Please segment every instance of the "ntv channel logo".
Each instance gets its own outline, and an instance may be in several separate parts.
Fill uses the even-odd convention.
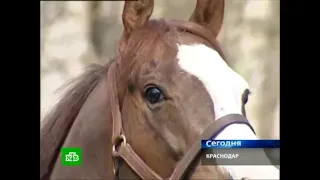
[[[61,151],[62,165],[67,166],[78,166],[82,165],[82,152],[81,148],[62,148]]]

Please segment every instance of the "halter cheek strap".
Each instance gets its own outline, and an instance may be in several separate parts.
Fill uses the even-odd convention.
[[[118,163],[119,158],[125,161],[129,167],[143,179],[155,179],[160,180],[165,179],[152,170],[135,152],[130,145],[126,140],[122,127],[122,122],[120,109],[118,99],[117,89],[117,85],[115,79],[115,73],[116,63],[112,63],[108,71],[108,95],[110,99],[110,104],[112,116],[113,124],[112,138],[113,148],[112,154],[114,161],[114,169],[115,177],[118,177]],[[229,125],[234,123],[243,124],[247,124],[252,130],[254,133],[254,130],[248,121],[243,115],[235,114],[229,114],[211,123],[187,152],[177,165],[168,180],[174,180],[183,178],[184,175],[194,160],[198,158],[198,157],[201,152],[201,140],[206,139],[211,139],[217,135]]]

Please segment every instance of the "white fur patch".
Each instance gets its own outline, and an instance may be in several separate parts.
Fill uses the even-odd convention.
[[[231,114],[242,114],[241,110],[242,104],[241,98],[243,93],[245,89],[249,89],[248,83],[237,73],[230,68],[216,51],[202,44],[196,44],[192,45],[178,45],[178,53],[177,57],[179,60],[179,66],[184,70],[198,78],[204,85],[211,97],[214,103],[214,107],[215,117],[217,119],[226,115]]]
[[[177,57],[179,61],[178,63],[181,68],[199,79],[203,84],[213,101],[216,120],[228,114],[242,114],[241,108],[242,106],[242,102],[241,98],[244,91],[249,88],[248,83],[237,73],[229,67],[217,52],[217,51],[202,44],[194,44],[192,45],[178,45],[178,52]],[[253,179],[279,179],[279,170],[273,166],[220,166],[227,169],[233,177],[235,179],[240,179],[246,177]],[[248,140],[257,138],[250,128],[246,125],[240,124],[232,124],[224,129],[215,139],[234,139],[232,140],[241,139]],[[261,152],[261,156],[265,156],[267,158],[264,152]]]

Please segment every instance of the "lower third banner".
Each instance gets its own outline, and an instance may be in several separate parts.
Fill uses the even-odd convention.
[[[208,149],[203,149],[203,154],[202,152],[201,157],[202,165],[218,165],[216,164],[223,165],[272,165],[276,166],[280,165],[280,148],[242,148],[244,149],[239,148],[221,149],[216,149],[206,148]]]

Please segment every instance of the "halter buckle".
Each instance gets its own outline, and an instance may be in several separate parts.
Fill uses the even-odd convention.
[[[114,139],[114,145],[112,147],[112,152],[113,166],[113,170],[115,177],[116,180],[120,179],[119,178],[119,168],[120,164],[119,166],[120,161],[118,153],[119,146],[125,146],[127,144],[126,137],[122,134],[118,136]]]
[[[126,137],[122,134],[116,137],[118,138],[115,138],[114,143],[114,145],[112,147],[112,153],[113,157],[118,157],[118,150],[119,146],[125,146],[127,144]]]

